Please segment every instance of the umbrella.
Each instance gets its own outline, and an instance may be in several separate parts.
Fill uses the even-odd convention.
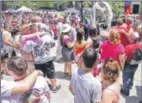
[[[16,13],[16,10],[14,9],[7,9],[7,10],[3,12],[5,13]]]
[[[23,6],[16,11],[18,12],[32,12],[32,9],[28,8],[24,6]]]
[[[69,8],[69,9],[62,11],[65,13],[79,13],[81,11],[74,9],[76,8]]]

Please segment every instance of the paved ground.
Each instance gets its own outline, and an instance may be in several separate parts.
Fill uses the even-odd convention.
[[[64,63],[59,63],[55,62],[56,76],[58,83],[62,85],[61,89],[55,94],[52,94],[52,98],[51,103],[73,103],[73,97],[71,93],[70,93],[68,89],[69,83],[70,83],[69,78],[65,78],[63,73],[64,67]],[[120,103],[139,103],[139,101],[142,97],[142,86],[141,82],[142,84],[142,78],[141,80],[142,76],[141,77],[142,72],[141,69],[142,69],[142,65],[141,64],[136,72],[135,78],[134,81],[134,85],[131,91],[131,93],[129,97],[123,97],[122,95]],[[55,56],[56,50],[56,46],[52,51],[52,55]],[[76,69],[76,65],[74,63],[73,65],[73,69]]]
[[[50,103],[73,103],[73,97],[71,93],[70,93],[68,89],[69,84],[70,80],[69,82],[68,78],[65,78],[63,72],[63,63],[55,63],[56,71],[56,76],[59,84],[60,83],[62,85],[61,90],[56,93],[57,94],[52,94],[52,102]],[[141,94],[142,90],[142,84],[141,86],[142,79],[141,81],[141,76],[142,70],[141,72],[141,67],[139,67],[137,71],[135,76],[134,85],[131,91],[131,93],[129,97],[123,97],[122,95],[120,103],[139,103],[139,99],[140,100],[142,96]],[[77,68],[76,67],[76,65],[73,65],[73,69]]]

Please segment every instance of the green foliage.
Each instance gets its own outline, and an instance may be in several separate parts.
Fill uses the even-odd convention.
[[[141,15],[142,13],[142,2],[140,5],[140,10],[139,11]]]
[[[46,7],[53,7],[54,6],[54,2],[48,2],[36,1],[37,2],[31,1],[27,1],[29,2],[21,2],[20,5],[21,7],[23,5],[29,7],[34,8],[37,7],[35,8]]]
[[[15,1],[11,2],[9,1],[5,2],[5,3],[8,8],[12,8],[18,6],[19,7],[24,6],[32,8],[37,7],[35,8],[44,7],[54,7],[55,3],[53,0],[53,2],[49,1],[51,2],[47,2],[43,1],[45,2],[41,1],[35,1],[37,2],[30,0],[28,1],[17,1],[13,2]]]
[[[19,2],[19,5],[17,6],[21,6],[19,7],[24,6],[32,8],[34,7],[34,3],[30,1],[26,1],[28,2]]]
[[[37,1],[39,2],[35,2],[35,7],[39,8],[42,7],[54,7],[55,3],[56,2],[41,2]]]
[[[86,2],[83,3],[85,8],[89,7],[92,3],[91,0],[83,0]]]
[[[124,2],[109,2],[110,5],[114,14],[117,16],[121,15],[119,14],[124,14]]]
[[[54,7],[56,3],[58,6],[67,7],[72,7],[73,5],[78,8],[80,8],[80,2],[76,2],[74,5],[71,1],[65,0],[67,1],[54,0],[52,1],[50,0],[50,2],[46,1],[40,1],[40,0],[35,2],[31,0],[24,2],[19,0],[19,1],[12,2],[8,1],[4,1],[5,6],[8,8],[16,8],[18,5],[18,7],[25,6],[32,8],[48,7]],[[113,13],[115,13],[116,16],[119,16],[120,14],[124,14],[124,2],[109,2],[110,5],[112,9]],[[84,7],[85,8],[89,7],[92,3],[91,0],[84,0],[85,2],[83,3]],[[142,12],[142,3],[140,6],[140,12]]]

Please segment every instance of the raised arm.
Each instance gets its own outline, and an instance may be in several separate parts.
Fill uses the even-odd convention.
[[[40,73],[40,71],[35,70],[33,73],[23,80],[17,83],[21,84],[20,85],[13,88],[11,94],[12,95],[22,94],[30,90],[34,84],[36,80]]]

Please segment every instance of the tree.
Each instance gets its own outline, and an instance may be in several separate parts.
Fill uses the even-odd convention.
[[[53,1],[47,2],[49,1],[45,2],[47,1],[35,1],[37,2],[30,0],[28,1],[6,1],[4,2],[8,9],[9,8],[15,8],[17,5],[18,7],[25,6],[30,8],[34,8],[37,7],[35,8],[46,7],[54,7],[55,3],[54,1],[52,2]]]
[[[115,3],[113,2],[109,2],[110,5],[114,14],[117,16],[121,15],[119,14],[124,14],[124,2],[119,2]]]
[[[7,8],[5,2],[4,1],[0,1],[2,2],[2,10],[5,10]]]

